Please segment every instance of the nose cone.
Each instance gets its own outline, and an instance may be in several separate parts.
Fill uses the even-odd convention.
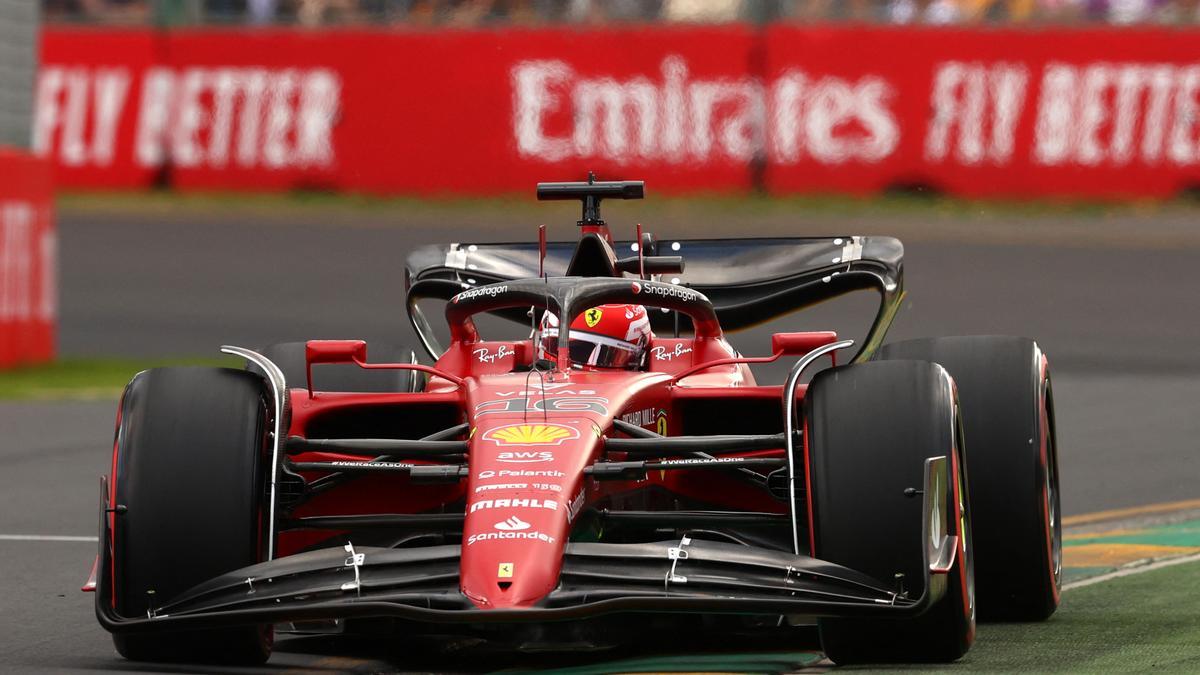
[[[533,498],[494,499],[495,503],[509,501],[533,503],[531,507],[496,508],[497,513],[468,519],[468,530],[473,533],[466,536],[463,557],[462,584],[464,593],[479,607],[488,609],[527,606],[535,603],[551,591],[557,584],[561,558],[566,532],[550,511],[564,507],[555,500]],[[546,509],[548,517],[540,517],[529,509]]]
[[[583,417],[537,422],[487,421],[479,423],[471,440],[467,507],[462,548],[461,589],[480,608],[489,609],[531,606],[557,587],[563,552],[570,530],[570,522],[574,515],[570,507],[581,490],[584,469],[590,462],[600,437],[593,422]]]

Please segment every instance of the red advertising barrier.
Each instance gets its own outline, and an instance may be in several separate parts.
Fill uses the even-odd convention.
[[[862,26],[824,27],[727,25],[627,27],[586,30],[560,28],[441,32],[256,30],[103,31],[61,28],[47,29],[37,90],[36,151],[55,161],[61,186],[83,188],[171,186],[181,189],[328,189],[393,194],[491,194],[527,190],[535,180],[577,178],[586,172],[646,178],[654,191],[875,192],[895,186],[923,186],[965,196],[1165,197],[1200,185],[1200,31],[1167,29],[1043,29],[1034,31]]]
[[[768,31],[766,81],[771,83],[766,184],[770,192],[833,191],[869,193],[894,185],[926,185],[954,194],[975,197],[1081,196],[1097,198],[1166,197],[1200,186],[1200,105],[1200,31],[1164,29],[1079,29],[1001,30],[860,28],[853,30],[776,27]]]
[[[56,264],[57,249],[53,215],[51,168],[48,162],[16,150],[0,148],[0,210],[0,367],[51,360],[54,356],[57,313]]]

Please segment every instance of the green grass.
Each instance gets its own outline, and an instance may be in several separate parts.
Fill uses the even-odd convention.
[[[1057,673],[1142,672],[1200,673],[1200,564],[1187,563],[1066,591],[1061,608],[1048,622],[1036,624],[981,624],[975,645],[959,663],[938,667],[890,667],[884,670],[844,669],[859,672],[1013,672]]]
[[[1058,612],[1046,622],[1021,624],[980,624],[974,647],[958,662],[945,665],[890,665],[886,667],[846,667],[833,670],[860,673],[891,673],[899,671],[923,673],[1007,673],[1200,672],[1200,586],[1200,563],[1186,563],[1067,591]],[[558,675],[589,675],[611,672],[735,672],[782,673],[811,665],[820,658],[819,653],[802,651],[748,652],[662,654],[613,659],[562,668],[541,668],[535,672]],[[815,643],[794,645],[793,649],[820,649]]]
[[[0,400],[36,399],[115,398],[126,384],[136,373],[148,368],[171,365],[189,365],[242,367],[242,360],[234,358],[185,358],[145,360],[104,358],[90,359],[64,359],[51,364],[20,367],[8,370],[0,370]]]

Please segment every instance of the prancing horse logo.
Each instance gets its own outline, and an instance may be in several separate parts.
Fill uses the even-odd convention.
[[[586,311],[584,315],[586,325],[590,328],[595,327],[600,321],[603,315],[603,311],[598,308],[591,308]]]

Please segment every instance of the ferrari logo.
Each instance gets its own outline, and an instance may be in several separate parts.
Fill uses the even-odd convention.
[[[656,430],[659,435],[666,436],[668,433],[667,414],[665,410],[660,410],[657,417],[656,424]]]
[[[603,315],[602,309],[596,308],[592,308],[587,310],[584,314],[586,324],[589,328],[594,327],[599,323]]]
[[[504,563],[499,563],[497,576],[500,578],[512,578],[514,571],[514,563],[508,562],[502,562]]]
[[[554,424],[513,424],[496,428],[483,433],[482,439],[492,441],[499,445],[560,445],[566,440],[579,438],[579,433],[575,428]]]

